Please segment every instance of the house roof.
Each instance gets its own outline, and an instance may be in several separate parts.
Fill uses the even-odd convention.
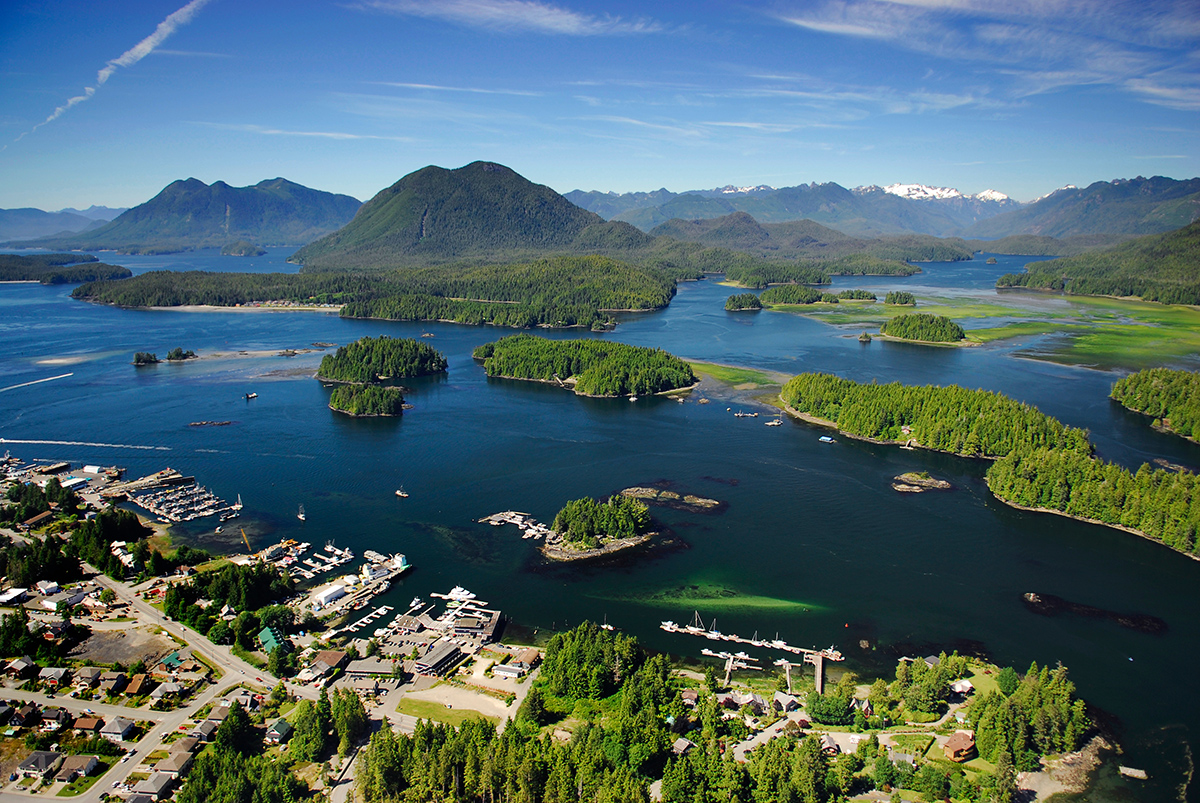
[[[973,734],[970,732],[960,730],[951,735],[945,745],[945,749],[956,751],[968,750],[974,747],[975,741]]]
[[[115,717],[102,727],[101,733],[108,734],[122,734],[134,726],[135,723],[123,717]]]
[[[54,765],[64,755],[58,751],[33,751],[30,756],[20,763],[19,768],[23,771],[29,771],[44,772]]]
[[[188,736],[180,739],[170,745],[172,752],[194,752],[199,744],[198,738]]]
[[[94,731],[103,727],[104,722],[103,718],[88,716],[76,718],[73,726],[75,729]]]
[[[170,775],[162,772],[153,772],[147,779],[137,784],[134,788],[134,792],[149,794],[155,797],[160,796],[164,791],[170,787],[174,780]]]
[[[212,735],[219,727],[217,723],[211,720],[206,720],[199,722],[191,732],[194,733],[200,733],[207,737]]]
[[[268,735],[273,734],[277,734],[281,736],[286,736],[293,731],[291,724],[286,719],[280,718],[269,727],[267,731]]]
[[[332,669],[341,665],[346,659],[346,652],[334,650],[321,650],[315,657],[315,662],[322,662]]]
[[[177,751],[169,754],[166,758],[162,759],[154,765],[155,772],[163,771],[168,772],[182,772],[191,764],[193,757],[190,752],[184,751]]]
[[[91,769],[99,760],[99,755],[84,754],[66,756],[60,769],[60,773],[67,773],[74,771],[85,773]]]

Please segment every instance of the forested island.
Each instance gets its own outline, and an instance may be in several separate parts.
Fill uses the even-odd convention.
[[[246,240],[239,240],[223,246],[220,252],[222,256],[237,256],[248,257],[261,256],[267,254],[266,250],[255,244]]]
[[[997,288],[1024,288],[1059,291],[1069,294],[1132,297],[1168,304],[1200,304],[1200,280],[1196,268],[1200,255],[1200,220],[1173,231],[1141,237],[1108,249],[1092,251],[1058,259],[1028,264],[1024,273],[1005,274],[996,281]]]
[[[880,329],[881,334],[891,337],[918,342],[937,343],[957,343],[965,338],[965,332],[962,327],[944,316],[922,313],[911,313],[897,316],[885,322]]]
[[[324,381],[357,384],[374,384],[386,380],[429,375],[445,371],[447,366],[445,357],[427,344],[415,339],[392,338],[385,335],[375,338],[367,336],[345,346],[339,347],[333,355],[324,355],[315,377]]]
[[[0,282],[35,281],[44,285],[126,279],[134,275],[127,268],[100,263],[94,255],[70,253],[50,253],[29,255],[0,254]]]
[[[762,304],[769,305],[805,305],[817,303],[838,303],[841,295],[819,291],[811,287],[799,284],[787,284],[769,288],[759,295],[759,299]],[[862,291],[843,291],[847,293],[856,293]]]
[[[329,403],[329,409],[355,417],[381,417],[398,416],[402,414],[405,402],[401,389],[374,385],[340,385],[332,390]]]
[[[1060,514],[1133,532],[1195,557],[1200,556],[1200,488],[1195,474],[1154,469],[1144,463],[1136,473],[1093,457],[1094,448],[1084,431],[1070,427],[1030,406],[989,391],[947,387],[861,384],[826,374],[800,374],[785,385],[780,396],[790,411],[815,423],[833,426],[848,435],[878,442],[907,444],[972,457],[995,458],[986,475],[989,488],[1000,500],[1015,507]]]
[[[729,296],[725,303],[725,309],[728,311],[756,311],[762,309],[762,304],[757,296],[752,293],[743,293]]]
[[[166,359],[170,362],[180,362],[192,359],[197,359],[198,355],[194,351],[190,350],[185,351],[180,347],[174,347],[168,354]]]
[[[1126,408],[1153,417],[1153,425],[1163,428],[1194,441],[1200,441],[1200,373],[1162,368],[1154,368],[1140,371],[1123,378],[1115,384],[1110,397]]]
[[[559,560],[570,560],[614,552],[643,542],[650,537],[651,519],[646,504],[634,497],[617,494],[602,502],[588,497],[568,502],[558,513],[553,522],[551,535],[547,537],[543,552],[548,557]]]
[[[885,296],[884,303],[888,305],[916,306],[916,301],[913,294],[905,291],[890,291]]]
[[[474,350],[473,357],[481,361],[489,377],[531,380],[556,383],[571,388],[579,395],[611,397],[660,393],[693,386],[697,380],[690,366],[682,360],[662,350],[592,339],[554,340],[520,334],[482,345]]]
[[[831,259],[802,259],[791,261],[744,260],[741,264],[734,264],[725,269],[726,280],[741,286],[758,289],[773,284],[828,284],[832,275],[862,275],[910,276],[920,272],[920,268],[898,259],[883,259],[867,254],[855,254]]]

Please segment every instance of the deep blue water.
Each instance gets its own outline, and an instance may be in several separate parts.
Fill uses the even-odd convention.
[[[815,430],[789,421],[776,429],[726,412],[753,403],[706,387],[711,403],[582,399],[548,386],[488,379],[470,357],[472,348],[509,332],[486,327],[353,321],[322,313],[134,311],[72,301],[69,287],[0,284],[0,437],[11,440],[68,441],[108,445],[2,444],[24,458],[122,465],[136,476],[171,465],[227,498],[242,494],[246,532],[255,547],[286,537],[408,554],[416,567],[389,595],[393,603],[463,584],[527,627],[556,627],[604,618],[656,647],[697,658],[703,642],[658,631],[660,619],[690,620],[694,608],[726,632],[774,634],[800,645],[838,645],[854,669],[889,672],[896,654],[959,645],[982,649],[1002,664],[1065,663],[1084,698],[1118,718],[1128,750],[1123,763],[1150,768],[1160,781],[1121,789],[1141,800],[1163,797],[1200,719],[1200,692],[1181,680],[1200,657],[1200,563],[1123,532],[1010,509],[989,496],[980,462],[850,441],[822,445]],[[787,372],[830,371],[860,381],[956,384],[999,390],[1091,432],[1102,456],[1133,467],[1156,456],[1200,467],[1200,447],[1156,431],[1106,398],[1118,374],[1019,358],[1013,345],[941,350],[855,339],[861,327],[838,328],[788,313],[725,313],[729,287],[687,282],[666,311],[627,315],[608,337],[697,359]],[[715,516],[655,510],[677,544],[598,567],[546,566],[514,530],[473,523],[486,514],[516,508],[547,522],[567,500],[657,481],[728,504]],[[408,381],[413,409],[400,420],[350,420],[326,409],[328,390],[311,377],[322,352],[282,358],[277,351],[382,334],[412,338],[427,330],[450,364],[447,376]],[[989,267],[981,254],[974,262],[926,265],[918,276],[885,280],[839,279],[835,286],[989,293],[996,277],[1030,260],[1011,256]],[[1103,620],[1033,615],[1020,599],[1031,590],[1105,608],[1160,616],[1170,627],[1164,635],[1145,635]],[[244,268],[248,260],[201,255],[107,259],[139,269]],[[953,492],[904,495],[889,488],[893,475],[924,469],[955,484]],[[173,346],[234,356],[136,369],[129,363],[134,351],[166,352]],[[178,537],[215,550],[236,550],[241,536],[198,525],[176,529]],[[677,596],[689,586],[719,587],[738,596],[700,606]],[[226,428],[189,428],[201,419],[236,421]],[[10,386],[68,373],[72,376],[14,389]],[[766,607],[739,606],[738,598],[755,597]],[[392,491],[402,483],[412,497],[399,501]],[[295,519],[297,504],[305,504],[308,522]],[[558,338],[598,336],[554,331]]]

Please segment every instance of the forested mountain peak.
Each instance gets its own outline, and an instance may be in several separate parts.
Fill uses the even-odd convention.
[[[407,175],[366,202],[354,220],[344,228],[298,251],[292,259],[305,264],[323,267],[389,267],[434,263],[469,258],[499,259],[550,253],[600,252],[648,246],[650,238],[625,224],[605,222],[600,216],[580,208],[550,188],[532,182],[506,166],[478,160],[455,170],[430,165]]]

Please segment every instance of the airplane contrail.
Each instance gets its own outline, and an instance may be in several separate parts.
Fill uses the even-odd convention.
[[[9,386],[4,388],[0,388],[0,392],[3,392],[23,387],[73,376],[73,373],[67,373],[65,374],[41,379]]]
[[[81,446],[105,448],[169,451],[171,447],[121,444],[49,440],[15,439],[0,438],[0,444],[60,445]]]
[[[180,27],[188,23],[209,0],[192,0],[186,5],[169,15],[156,27],[155,31],[120,56],[111,60],[98,72],[95,86],[84,87],[83,94],[69,99],[42,122],[17,137],[17,141],[41,127],[55,120],[74,106],[91,98],[117,69],[132,66],[159,47],[164,41]]]

